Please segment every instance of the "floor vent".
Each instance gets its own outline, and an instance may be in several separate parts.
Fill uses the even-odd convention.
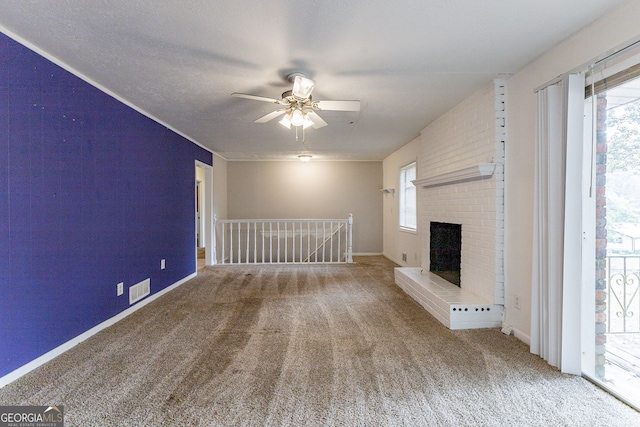
[[[139,283],[134,285],[129,288],[129,303],[130,305],[142,299],[150,294],[150,279],[148,278]]]

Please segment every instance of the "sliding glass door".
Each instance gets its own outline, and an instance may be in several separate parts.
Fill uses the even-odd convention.
[[[596,76],[595,81],[587,90],[585,106],[585,187],[593,198],[584,197],[583,220],[585,235],[583,270],[583,370],[586,375],[635,406],[640,408],[640,294],[640,80],[638,67],[631,67],[598,81]],[[588,272],[595,264],[595,274]],[[593,242],[593,248],[589,248],[589,242]]]

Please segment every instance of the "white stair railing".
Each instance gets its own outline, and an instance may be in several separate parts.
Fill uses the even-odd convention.
[[[348,219],[276,219],[260,220],[256,219],[234,220],[214,220],[213,259],[214,264],[258,264],[281,263],[293,264],[330,263],[352,263],[352,232],[353,216],[349,215]]]

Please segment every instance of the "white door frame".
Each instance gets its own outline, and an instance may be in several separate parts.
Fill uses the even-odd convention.
[[[213,236],[213,167],[205,163],[195,160],[195,168],[200,168],[204,170],[205,174],[205,179],[201,183],[201,188],[200,213],[204,227],[200,230],[201,242],[206,254],[205,263],[208,266],[213,264],[213,243],[212,245]],[[196,185],[197,179],[194,179],[194,188]],[[196,249],[196,267],[197,265],[197,247]],[[194,198],[196,196],[194,190]]]
[[[582,310],[581,317],[582,373],[591,378],[595,378],[595,340],[596,332],[595,327],[596,323],[595,316],[596,311],[595,300],[595,274],[596,232],[595,155],[596,154],[593,103],[595,97],[591,96],[585,100],[584,138],[582,168],[583,185],[582,196],[582,233],[583,237],[582,246],[582,289],[581,306]]]

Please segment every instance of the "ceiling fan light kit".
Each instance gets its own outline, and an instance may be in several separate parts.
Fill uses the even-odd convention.
[[[292,92],[294,96],[303,100],[310,98],[310,97],[315,85],[315,81],[298,74],[299,75],[295,75],[293,83],[293,88]]]
[[[279,122],[280,124],[289,129],[291,128],[291,126],[292,118],[290,114],[285,114],[285,115]]]
[[[315,81],[307,77],[302,73],[297,72],[288,74],[288,80],[293,83],[293,89],[283,93],[281,99],[277,99],[235,92],[231,96],[242,98],[273,103],[286,107],[269,113],[262,117],[258,118],[255,122],[260,123],[265,123],[284,114],[284,117],[278,122],[289,129],[293,126],[297,129],[302,126],[303,130],[311,127],[318,129],[328,125],[314,110],[323,111],[360,111],[360,101],[355,100],[341,101],[312,101],[311,95],[316,83]]]
[[[301,109],[296,108],[292,111],[291,116],[291,125],[296,126],[301,126],[303,125],[305,121],[304,119],[304,115]]]

